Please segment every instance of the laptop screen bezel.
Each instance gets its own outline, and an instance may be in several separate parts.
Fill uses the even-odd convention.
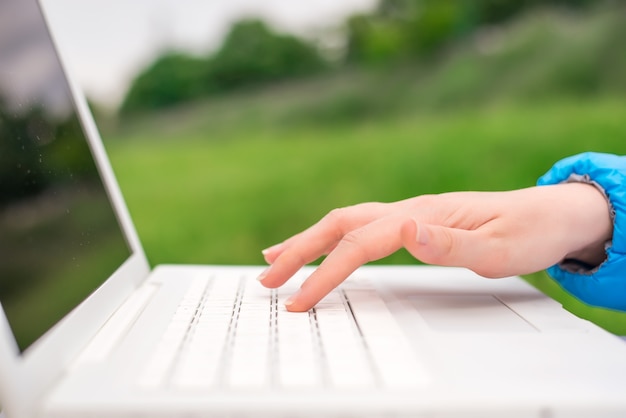
[[[38,1],[39,7],[41,11],[68,86],[76,113],[81,123],[100,175],[129,247],[132,253],[117,270],[95,291],[22,353],[18,349],[15,338],[4,315],[4,311],[0,312],[0,393],[0,403],[4,412],[12,416],[29,415],[40,403],[43,395],[116,309],[149,274],[150,267],[117,182],[86,100],[83,94],[68,71],[67,59],[55,39],[43,1]]]

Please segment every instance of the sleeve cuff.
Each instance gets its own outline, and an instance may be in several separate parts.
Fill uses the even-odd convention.
[[[563,262],[549,268],[548,273],[567,291],[588,304],[626,311],[626,157],[597,153],[584,153],[564,159],[558,162],[536,182],[539,186],[571,182],[585,182],[598,188],[607,198],[613,223],[613,239],[606,244],[607,259],[599,266],[586,266],[568,262]]]

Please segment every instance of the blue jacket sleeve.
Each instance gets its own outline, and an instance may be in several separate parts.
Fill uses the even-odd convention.
[[[626,156],[588,152],[566,158],[558,162],[544,175],[538,181],[537,185],[544,185],[555,184],[572,181],[581,181],[591,183],[603,191],[608,200],[614,225],[612,241],[608,242],[606,249],[607,259],[599,266],[591,270],[580,270],[576,271],[568,268],[562,263],[549,268],[548,273],[567,291],[586,303],[607,308],[626,311]]]

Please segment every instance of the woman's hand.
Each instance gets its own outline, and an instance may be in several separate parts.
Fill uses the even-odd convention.
[[[324,254],[328,256],[302,285],[300,289],[284,303],[289,311],[305,311],[311,308],[362,264],[385,257],[404,247],[417,259],[429,264],[466,267],[483,276],[493,278],[529,273],[542,270],[567,258],[575,258],[588,264],[599,265],[604,259],[604,243],[611,237],[612,229],[607,200],[595,187],[580,182],[502,192],[460,192],[421,196],[393,203],[365,203],[332,211],[313,226],[281,243],[262,251],[270,267],[258,278],[264,286],[272,288],[282,285],[304,265],[314,261]]]

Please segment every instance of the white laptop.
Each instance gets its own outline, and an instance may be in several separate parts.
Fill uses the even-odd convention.
[[[0,5],[0,275],[0,401],[7,418],[48,417],[349,417],[417,416],[444,417],[626,417],[626,343],[570,313],[517,277],[490,281],[463,269],[428,267],[363,267],[309,313],[287,313],[281,303],[308,273],[305,268],[283,288],[269,291],[253,280],[263,267],[239,266],[171,266],[149,267],[85,102],[71,80],[64,75],[36,0],[1,0]]]

